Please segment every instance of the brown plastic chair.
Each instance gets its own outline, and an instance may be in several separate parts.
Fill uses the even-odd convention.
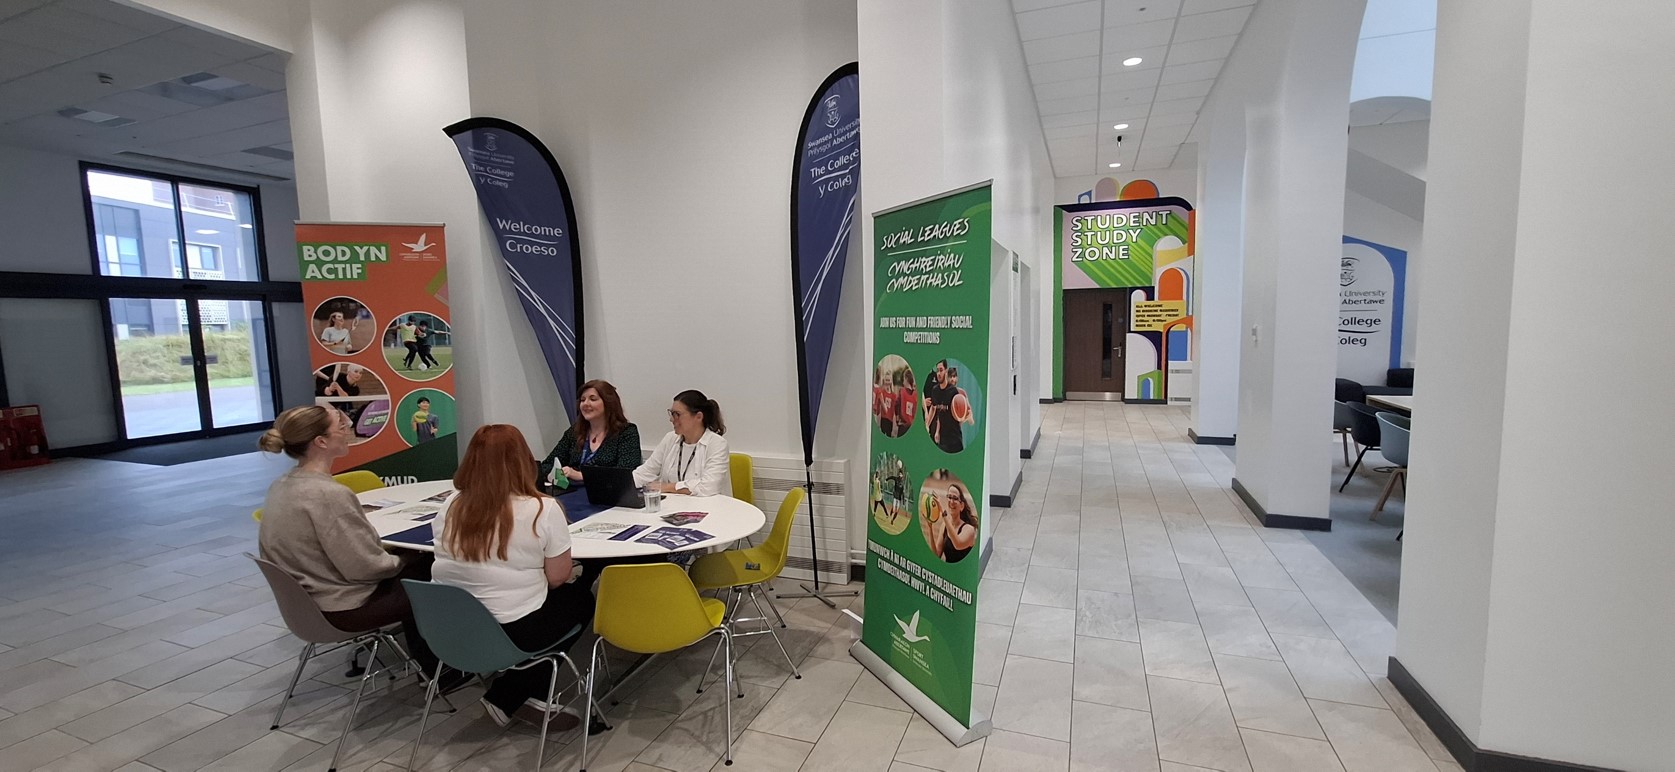
[[[296,669],[269,729],[277,729],[308,661],[316,655],[351,646],[368,646],[370,650],[368,665],[360,679],[355,698],[350,708],[330,769],[335,772],[368,681],[384,671],[378,658],[379,647],[386,646],[397,653],[404,665],[413,662],[386,628],[358,631],[344,631],[331,624],[300,582],[279,566],[250,554],[244,553],[257,564],[272,590],[281,616],[290,632],[306,644],[299,655]]]

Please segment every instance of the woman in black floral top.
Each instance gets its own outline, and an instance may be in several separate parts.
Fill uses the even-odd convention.
[[[608,381],[592,380],[582,385],[577,400],[579,417],[574,425],[568,429],[541,464],[539,479],[544,483],[553,483],[560,475],[575,483],[584,480],[580,468],[585,465],[615,467],[633,469],[641,465],[642,457],[638,428],[626,419],[617,390]]]

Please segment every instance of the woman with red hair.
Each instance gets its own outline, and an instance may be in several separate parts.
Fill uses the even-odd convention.
[[[585,583],[570,583],[576,575],[567,520],[560,504],[537,491],[532,452],[520,431],[512,425],[485,425],[474,433],[453,481],[458,493],[449,499],[434,522],[436,559],[432,572],[435,581],[464,588],[482,602],[516,644],[527,651],[544,651],[557,644],[568,631],[591,620],[595,601]],[[536,698],[544,698],[550,674],[541,668],[508,671],[499,676],[481,700],[487,714],[503,727],[513,712],[530,700],[543,711],[553,709]],[[560,716],[553,726],[561,731],[580,722]]]

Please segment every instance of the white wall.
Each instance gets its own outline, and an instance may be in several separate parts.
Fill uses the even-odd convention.
[[[1238,427],[1240,354],[1244,334],[1242,324],[1244,241],[1245,107],[1242,100],[1227,98],[1211,105],[1200,116],[1208,125],[1199,158],[1195,251],[1194,363],[1192,429],[1197,436],[1224,440],[1236,437]]]
[[[306,14],[301,8],[308,0],[115,0],[124,4],[140,8],[191,26],[216,32],[279,51],[290,52],[298,45],[298,17]]]
[[[13,271],[88,274],[93,271],[89,251],[88,224],[77,159],[69,156],[0,144],[0,168],[7,170],[0,178],[0,231],[7,234],[5,247],[0,250],[0,271]]]
[[[1116,179],[1119,192],[1121,187],[1136,180],[1151,180],[1157,187],[1161,197],[1180,197],[1197,206],[1196,165],[1121,174],[1060,177],[1054,179],[1054,205],[1078,203],[1078,196],[1093,189],[1097,182],[1108,177]]]
[[[1648,0],[1582,7],[1550,0],[1445,4],[1440,15],[1426,253],[1469,255],[1440,271],[1434,259],[1421,273],[1424,328],[1471,331],[1469,335],[1429,334],[1422,340],[1415,398],[1422,421],[1415,424],[1396,656],[1472,740],[1487,750],[1617,769],[1666,769],[1675,754],[1675,671],[1662,655],[1674,647],[1675,523],[1668,515],[1675,488],[1658,460],[1675,420],[1656,406],[1675,370],[1675,322],[1665,311],[1675,268],[1662,254],[1675,233],[1675,196],[1665,179],[1675,156],[1661,129],[1675,119],[1675,103],[1661,76],[1674,62],[1675,21],[1663,3]],[[1585,134],[1592,149],[1586,170],[1552,163]],[[1606,333],[1560,311],[1608,307],[1614,320]],[[1592,222],[1634,223],[1602,241]],[[1555,364],[1565,362],[1599,380],[1555,376]],[[1587,394],[1595,382],[1643,399]]]

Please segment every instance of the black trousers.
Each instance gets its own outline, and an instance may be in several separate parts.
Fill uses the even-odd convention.
[[[541,652],[554,645],[575,626],[582,624],[584,631],[594,615],[594,598],[588,584],[580,580],[549,589],[543,606],[516,620],[500,625],[514,643],[527,652]],[[526,669],[505,671],[493,683],[485,695],[486,700],[509,715],[531,698],[546,699],[553,668],[544,666],[535,666]],[[560,683],[565,680],[561,672]]]
[[[411,369],[415,358],[418,354],[418,349],[416,341],[404,341],[404,345],[408,352],[404,360],[403,364],[405,368]]]
[[[382,581],[363,605],[355,609],[322,613],[330,623],[342,630],[367,630],[401,622],[403,635],[409,653],[428,676],[433,673],[438,660],[418,632],[409,601],[401,584],[400,579],[430,580],[432,560],[427,556],[420,559],[410,559],[397,576]]]

